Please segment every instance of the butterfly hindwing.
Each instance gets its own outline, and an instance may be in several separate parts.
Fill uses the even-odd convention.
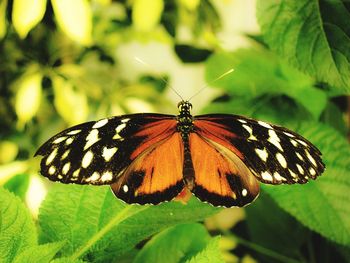
[[[189,138],[189,143],[194,171],[194,186],[192,191],[200,200],[208,202],[216,206],[223,206],[228,207],[237,206],[241,207],[253,201],[257,196],[259,192],[259,185],[255,177],[239,158],[231,151],[212,140],[202,137],[196,133],[192,133]]]
[[[180,193],[184,189],[183,176],[183,161],[184,149],[182,140],[179,133],[174,133],[165,139],[149,147],[134,160],[124,172],[117,182],[116,182],[110,186],[117,197],[129,203],[135,203],[144,204],[148,203],[157,204],[164,201],[170,201]]]
[[[280,184],[285,183],[289,184],[298,183],[306,183],[310,178],[314,179],[324,171],[324,165],[321,159],[321,155],[320,151],[303,137],[285,128],[259,121],[254,120],[240,116],[223,114],[212,114],[206,115],[196,116],[195,123],[195,132],[220,144],[233,152],[240,158],[256,177],[260,181],[271,184]]]
[[[94,122],[88,122],[70,128],[56,135],[46,142],[36,153],[36,155],[43,155],[41,162],[41,174],[51,180],[67,183],[88,184],[102,185],[103,184],[110,184],[118,180],[119,177],[138,155],[147,150],[149,146],[163,140],[176,130],[176,123],[174,116],[158,114],[132,114],[104,119]]]

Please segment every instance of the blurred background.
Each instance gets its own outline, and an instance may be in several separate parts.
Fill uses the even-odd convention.
[[[0,0],[0,184],[23,199],[35,218],[51,183],[38,175],[39,158],[33,158],[36,149],[54,134],[72,125],[113,115],[141,112],[152,112],[177,114],[177,103],[182,99],[173,92],[174,89],[186,100],[206,86],[192,100],[194,114],[221,112],[246,115],[289,127],[303,134],[324,151],[328,177],[336,173],[344,179],[349,170],[349,146],[346,141],[349,131],[348,89],[345,85],[330,81],[310,72],[308,66],[302,66],[303,46],[299,47],[299,64],[282,53],[266,27],[266,16],[270,10],[263,3],[258,4],[253,0],[124,0],[117,1],[107,0],[54,0],[48,1]],[[271,188],[267,187],[255,206],[250,209],[228,209],[206,222],[208,229],[214,233],[220,233],[224,236],[222,249],[228,262],[328,262],[330,255],[341,262],[346,261],[349,251],[342,246],[348,243],[327,236],[328,232],[313,226],[300,213],[287,206],[288,200],[279,197],[292,190],[282,188],[270,196]],[[319,184],[322,194],[341,191],[326,179]],[[272,214],[272,226],[268,216],[256,221],[263,213]],[[230,69],[235,71],[219,80],[215,80]],[[230,238],[232,232],[238,233],[245,239]],[[280,46],[287,44],[294,45],[286,37]],[[349,219],[345,219],[346,229],[350,231]],[[309,198],[318,200],[317,192]],[[293,245],[288,236],[298,241]],[[325,255],[319,254],[320,248],[324,248]],[[261,229],[260,224],[266,224],[266,230]],[[280,242],[280,246],[277,250],[274,245]],[[285,28],[285,35],[292,34]],[[340,209],[341,205],[336,205],[334,209]],[[343,209],[340,214],[345,217]]]

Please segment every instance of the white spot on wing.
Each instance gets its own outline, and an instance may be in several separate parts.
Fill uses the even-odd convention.
[[[102,155],[106,162],[110,161],[113,156],[117,151],[118,150],[117,147],[115,147],[108,149],[106,146],[105,148],[104,146]]]
[[[302,167],[298,164],[296,164],[297,168],[299,172],[299,173],[303,175],[304,173],[304,171]]]
[[[86,182],[96,181],[100,178],[100,174],[98,172],[94,172],[90,177],[86,179]]]
[[[267,161],[268,153],[265,148],[261,150],[261,149],[256,148],[255,151],[259,157],[259,158],[265,162]]]
[[[283,149],[280,143],[280,139],[279,138],[274,130],[270,129],[268,133],[269,135],[268,141],[274,145],[281,151],[283,152]]]
[[[315,160],[307,150],[305,150],[307,157],[311,162],[314,166],[317,166],[317,164]]]
[[[52,142],[56,144],[61,142],[65,140],[66,140],[67,137],[65,136],[61,137],[60,137],[54,140],[54,141]]]
[[[64,160],[68,155],[70,151],[70,149],[69,149],[65,151],[61,158],[61,160]]]
[[[264,127],[266,128],[273,129],[273,127],[269,124],[265,122],[261,121],[258,121],[258,125],[259,124]]]
[[[86,142],[87,141],[84,147],[84,150],[88,149],[89,147],[101,139],[98,136],[98,131],[97,129],[93,129],[93,131],[92,129],[86,138]]]
[[[296,137],[292,134],[287,132],[283,132],[284,134],[290,137]]]
[[[126,123],[130,121],[130,118],[127,118],[120,121],[123,123]]]
[[[66,145],[68,145],[72,143],[74,139],[72,138],[68,138],[66,141]]]
[[[242,123],[246,123],[248,122],[242,119],[236,119],[240,122]]]
[[[310,167],[309,171],[312,176],[316,175],[316,172],[314,168]]]
[[[274,172],[273,177],[276,181],[285,181],[286,179],[281,176],[278,172]]]
[[[55,166],[51,166],[48,171],[50,175],[53,175],[56,171],[56,170]]]
[[[262,179],[266,180],[267,181],[273,181],[273,178],[269,172],[265,171],[266,172],[261,173]]]
[[[81,132],[81,130],[73,130],[69,132],[68,131],[67,135],[73,135],[77,134]]]
[[[73,172],[72,176],[76,178],[77,177],[78,177],[80,172],[80,168],[77,169],[77,170]]]
[[[126,127],[126,123],[121,123],[123,124],[118,125],[116,129],[115,128],[116,133],[113,138],[114,139],[119,139],[123,138],[118,134]]]
[[[297,147],[298,146],[298,142],[296,140],[292,139],[290,141],[294,147]]]
[[[297,174],[296,174],[290,169],[289,168],[289,172],[293,178],[297,178]]]
[[[251,127],[247,125],[243,124],[242,127],[248,131],[249,135],[250,135],[248,139],[253,140],[257,140],[257,138],[253,135],[253,131]]]
[[[91,162],[93,159],[93,153],[91,151],[87,151],[89,152],[86,152],[82,160],[82,166],[83,168],[87,168],[91,163]]]
[[[48,165],[53,161],[57,154],[58,149],[56,147],[47,158],[46,161],[46,165]]]
[[[101,179],[103,182],[110,181],[111,181],[113,177],[113,173],[111,171],[107,171],[103,173]]]
[[[127,185],[123,185],[123,190],[125,193],[129,191],[127,190],[129,190]]]
[[[63,174],[67,174],[70,168],[70,162],[68,162],[63,166],[62,171]]]
[[[308,146],[305,142],[301,140],[297,140],[298,142],[304,146]]]
[[[107,124],[108,123],[108,119],[104,119],[97,121],[92,127],[93,129],[102,127],[103,126]]]
[[[301,153],[300,155],[297,151],[296,153],[297,157],[301,160],[303,160],[303,157],[301,155]]]
[[[281,153],[277,153],[276,156],[276,158],[280,164],[283,168],[287,168],[287,163],[285,158],[284,157]]]
[[[243,197],[247,196],[248,192],[247,189],[243,189],[242,192],[242,196],[245,196]]]

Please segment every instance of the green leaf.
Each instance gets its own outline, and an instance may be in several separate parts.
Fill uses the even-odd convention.
[[[285,0],[259,0],[257,7],[257,16],[265,40],[270,47],[302,71],[316,77],[317,81],[326,82],[335,87],[340,91],[350,93],[350,33],[349,28],[350,14],[345,2],[340,0],[301,0],[297,1]]]
[[[300,221],[301,223],[331,240],[344,245],[350,246],[350,219],[349,215],[350,207],[350,185],[348,177],[350,166],[350,147],[348,142],[339,134],[333,129],[328,126],[317,123],[308,123],[300,126],[297,131],[316,145],[320,149],[323,154],[323,159],[326,165],[326,170],[321,177],[304,185],[294,185],[274,186],[264,185],[264,188],[278,204],[281,207]]]
[[[308,232],[297,220],[285,212],[262,190],[258,199],[251,205],[245,208],[247,217],[246,217],[249,235],[254,243],[286,256],[295,258],[297,259],[300,255],[299,249],[306,239]],[[264,258],[266,262],[270,262],[272,258]]]
[[[0,262],[12,262],[16,255],[20,253],[30,246],[36,245],[37,241],[37,235],[35,227],[30,215],[28,211],[18,197],[14,196],[13,194],[2,188],[0,188],[0,258]]]
[[[2,39],[5,35],[7,30],[6,13],[7,4],[7,0],[2,0],[0,3],[0,39]]]
[[[39,222],[43,234],[43,238],[51,242],[63,240],[67,240],[67,244],[62,251],[62,255],[74,259],[83,257],[93,261],[109,261],[129,251],[138,243],[144,239],[166,228],[176,224],[197,221],[213,214],[220,210],[207,204],[202,203],[192,198],[188,204],[184,205],[178,202],[170,202],[155,206],[151,206],[128,205],[119,200],[113,195],[108,186],[103,187],[55,184],[48,194],[40,209]]]
[[[216,237],[211,240],[208,244],[205,249],[189,260],[186,261],[186,263],[201,263],[205,262],[218,263],[223,263],[224,261],[221,254],[219,246],[220,237]]]
[[[32,263],[30,262],[43,263],[50,262],[61,248],[63,247],[64,243],[65,242],[59,242],[55,243],[51,243],[42,245],[38,245],[30,247],[26,249],[21,253],[17,255],[13,262],[14,263],[27,263],[25,262]]]
[[[10,179],[4,184],[4,188],[12,192],[18,196],[23,200],[25,199],[25,196],[29,186],[30,176],[27,174],[19,174],[17,175],[16,175]]]
[[[155,236],[144,246],[135,259],[135,263],[149,262],[158,263],[164,262],[173,263],[182,262],[190,258],[205,248],[210,238],[209,234],[203,225],[199,224],[181,224],[165,230]]]
[[[72,1],[68,0],[51,0],[52,5],[55,16],[57,23],[63,32],[69,37],[73,40],[83,45],[87,45],[87,46],[92,44],[92,15],[90,3],[86,0],[76,0]]]
[[[133,3],[132,12],[132,16],[133,24],[137,30],[148,32],[154,29],[159,22],[161,17],[164,6],[163,0],[134,0]]]
[[[83,263],[88,261],[84,261],[79,259],[61,258],[57,258],[59,259],[55,259],[49,262],[52,263]]]
[[[285,64],[272,54],[264,50],[242,49],[231,53],[219,53],[212,56],[208,59],[206,66],[206,78],[210,83],[219,76],[233,67],[234,71],[213,83],[216,86],[224,89],[235,95],[252,98],[266,94],[272,94],[276,95],[281,94],[289,96],[299,103],[304,107],[313,115],[315,119],[318,119],[321,113],[326,106],[327,100],[326,94],[322,91],[313,87],[313,79]]]
[[[25,38],[30,30],[34,27],[41,21],[44,16],[46,9],[46,0],[13,0],[12,17],[12,22],[15,29],[21,38]]]

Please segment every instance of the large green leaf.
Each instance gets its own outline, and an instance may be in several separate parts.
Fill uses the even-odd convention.
[[[216,86],[224,89],[232,94],[250,98],[260,96],[264,94],[286,95],[292,98],[304,107],[317,119],[325,107],[327,100],[326,94],[313,86],[313,79],[287,65],[281,61],[271,53],[262,49],[258,50],[250,49],[241,49],[231,53],[222,52],[214,55],[207,61],[206,70],[206,75],[209,82],[222,74],[231,68],[234,69],[233,73],[229,74],[213,83]]]
[[[199,224],[181,224],[165,230],[152,238],[143,248],[137,256],[134,263],[150,262],[157,263],[161,263],[165,262],[170,263],[174,263],[183,262],[199,252],[205,248],[210,238],[209,234],[203,225]]]
[[[301,245],[305,242],[308,232],[296,219],[284,211],[263,191],[262,191],[258,199],[251,205],[246,208],[246,219],[249,235],[254,243],[280,254],[280,257],[286,256],[288,257],[279,259],[287,261],[289,257],[299,259]],[[269,262],[276,262],[270,257],[264,257],[262,258]]]
[[[299,185],[271,186],[265,185],[264,188],[278,204],[280,206],[306,226],[326,237],[340,244],[350,246],[350,195],[349,197],[350,187],[349,175],[350,167],[350,148],[348,142],[339,134],[333,129],[325,125],[314,123],[309,123],[300,126],[297,130],[303,135],[319,147],[323,155],[323,159],[326,165],[326,170],[321,177],[304,185]]]
[[[51,261],[57,253],[62,247],[64,243],[62,242],[59,242],[55,243],[51,243],[42,245],[38,245],[30,247],[29,247],[22,252],[22,253],[18,254],[13,262],[16,263],[29,263],[33,262],[40,263],[46,263]]]
[[[14,196],[13,194],[2,188],[0,188],[0,258],[0,262],[12,262],[16,255],[22,252],[29,246],[36,245],[37,241],[37,235],[35,227],[33,222],[29,213],[18,197]]]
[[[218,209],[206,204],[199,202],[193,197],[187,205],[177,202],[171,202],[156,206],[151,206],[127,205],[113,196],[108,186],[104,187],[69,185],[56,184],[50,191],[40,210],[39,221],[45,239],[53,242],[55,241],[66,240],[67,244],[62,251],[62,255],[74,259],[83,257],[93,261],[107,261],[119,256],[129,251],[140,241],[166,228],[179,223],[190,222],[201,220],[210,215],[214,214]]]
[[[316,77],[319,81],[326,82],[334,86],[340,91],[350,92],[350,29],[349,25],[350,17],[348,2],[337,0],[259,0],[257,7],[257,16],[265,40],[272,49],[276,51],[298,68],[304,72]]]

